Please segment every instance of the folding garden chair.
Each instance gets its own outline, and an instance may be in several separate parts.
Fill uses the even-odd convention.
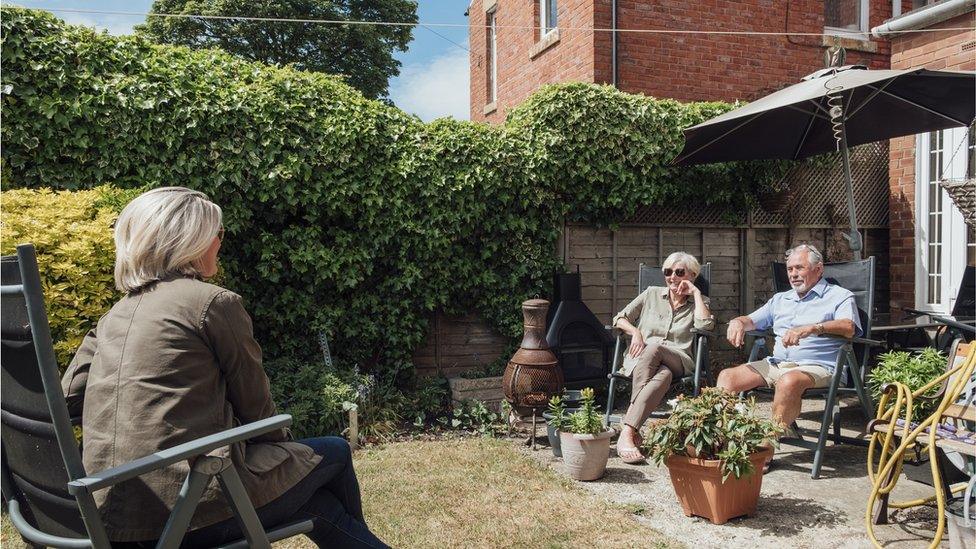
[[[16,256],[3,257],[0,263],[2,314],[0,318],[2,390],[2,465],[0,471],[3,498],[11,521],[25,540],[36,545],[71,548],[107,548],[111,546],[92,495],[95,491],[187,459],[192,466],[156,547],[174,548],[180,545],[204,489],[216,477],[246,537],[227,547],[269,547],[271,542],[312,530],[311,520],[285,524],[266,533],[230,459],[206,455],[213,450],[290,425],[291,416],[278,415],[169,448],[107,470],[89,473],[85,472],[60,383],[33,245],[18,245]]]
[[[835,362],[835,369],[829,387],[808,389],[802,396],[820,396],[827,399],[816,441],[807,440],[802,437],[803,431],[794,423],[799,438],[783,438],[780,442],[815,450],[811,474],[812,479],[819,478],[829,426],[833,425],[832,440],[837,444],[844,442],[860,445],[866,444],[863,440],[841,436],[839,396],[856,394],[867,421],[875,415],[870,395],[865,389],[869,357],[868,346],[881,346],[880,342],[861,337],[846,338],[827,334],[823,336],[843,340]],[[870,333],[873,309],[875,260],[873,256],[864,260],[842,263],[829,263],[824,265],[823,277],[829,282],[849,290],[854,294],[863,333]],[[767,338],[773,337],[772,330],[747,332],[754,338],[748,361],[752,362],[768,355]],[[785,263],[772,263],[774,287],[777,293],[790,290]],[[767,388],[758,388],[758,392],[772,392]]]
[[[693,374],[673,380],[673,384],[690,382],[693,386],[693,394],[697,396],[703,384],[709,381],[709,338],[714,337],[714,332],[693,328],[695,356],[695,368]],[[629,336],[618,331],[610,374],[608,374],[609,386],[605,420],[608,425],[621,422],[622,416],[613,414],[616,384],[621,381],[630,382],[630,377],[620,372],[623,365],[624,356],[629,346]],[[641,263],[639,267],[637,296],[651,286],[664,286],[665,282],[662,270]],[[711,263],[707,263],[701,266],[701,271],[695,281],[695,285],[700,289],[704,296],[709,296]]]
[[[907,313],[909,318],[928,317],[931,322],[916,324],[909,324],[873,327],[871,337],[884,338],[889,349],[914,349],[931,346],[943,352],[948,352],[953,342],[958,338],[971,343],[976,337],[976,267],[970,265],[965,268],[958,294],[948,317],[921,310],[908,308],[902,309]],[[934,330],[934,336],[929,336],[926,330]]]

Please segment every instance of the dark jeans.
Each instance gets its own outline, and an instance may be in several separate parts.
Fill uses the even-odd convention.
[[[309,474],[281,496],[256,510],[259,518],[266,530],[271,527],[310,519],[314,525],[313,530],[306,535],[320,547],[345,548],[387,548],[385,544],[369,531],[363,516],[358,482],[353,467],[349,445],[344,439],[337,437],[321,437],[297,441],[310,447],[323,458]],[[236,516],[224,521],[189,532],[183,540],[183,547],[211,547],[244,538]]]

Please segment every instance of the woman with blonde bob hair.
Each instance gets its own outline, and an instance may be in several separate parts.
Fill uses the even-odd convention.
[[[84,466],[90,471],[102,470],[218,432],[276,414],[258,343],[254,340],[251,320],[238,294],[202,281],[218,273],[217,258],[224,237],[221,209],[203,193],[182,187],[164,187],[145,192],[125,207],[115,225],[115,283],[125,294],[88,333],[61,381],[72,415],[82,414]],[[264,527],[311,519],[315,527],[308,535],[318,546],[355,547],[387,547],[366,527],[349,445],[338,436],[293,441],[284,429],[218,450],[233,463]],[[153,545],[160,535],[189,470],[185,461],[94,493],[112,545]],[[216,546],[244,536],[216,483],[210,483],[197,508],[182,546]]]
[[[617,444],[618,455],[627,463],[640,463],[645,459],[639,450],[641,428],[651,412],[659,406],[673,379],[680,378],[692,372],[694,367],[692,358],[693,328],[708,330],[714,329],[715,321],[708,307],[708,300],[693,283],[701,269],[699,261],[693,256],[684,252],[676,252],[669,255],[662,266],[665,282],[665,287],[650,286],[614,317],[612,326],[630,335],[631,342],[622,365],[622,373],[632,378],[632,391],[630,404],[622,422],[622,429]]]

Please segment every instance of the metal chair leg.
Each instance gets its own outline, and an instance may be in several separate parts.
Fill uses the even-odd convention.
[[[817,442],[811,474],[811,479],[818,479],[820,474],[827,437],[831,423],[831,418],[836,400],[836,391],[840,380],[840,376],[835,374],[832,379],[831,385],[828,393]]]

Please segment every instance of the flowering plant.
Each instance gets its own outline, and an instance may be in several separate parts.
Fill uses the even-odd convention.
[[[723,480],[732,475],[737,478],[754,472],[749,456],[764,446],[772,445],[782,429],[777,423],[756,416],[754,399],[744,402],[736,395],[717,388],[705,388],[697,398],[686,398],[682,395],[669,402],[674,410],[667,421],[651,426],[643,444],[646,453],[652,461],[659,465],[673,454],[708,459],[722,459]]]

